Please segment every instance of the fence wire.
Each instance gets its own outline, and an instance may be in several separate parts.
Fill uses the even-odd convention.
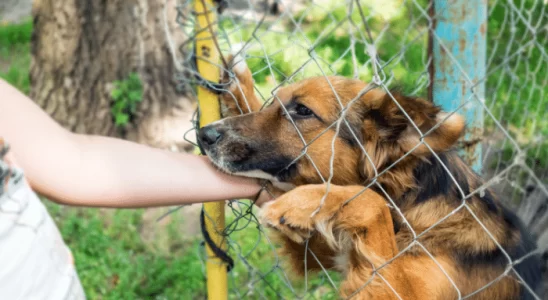
[[[431,82],[429,72],[432,62],[428,47],[428,35],[434,35],[431,2],[427,0],[369,0],[281,1],[227,0],[210,9],[219,11],[216,34],[218,47],[224,55],[239,49],[252,72],[257,96],[267,104],[279,100],[274,96],[279,87],[313,76],[342,75],[351,78],[358,78],[371,84],[362,93],[376,86],[389,93],[397,85],[405,94],[426,97]],[[548,120],[545,116],[548,106],[548,2],[539,0],[488,0],[488,11],[486,76],[479,81],[485,84],[485,99],[470,99],[483,110],[485,121],[481,142],[483,150],[482,160],[484,185],[468,193],[457,185],[463,201],[455,210],[421,233],[411,230],[414,237],[412,245],[400,251],[394,259],[406,253],[411,246],[419,247],[435,261],[435,256],[419,241],[420,237],[458,211],[466,211],[487,231],[485,226],[466,200],[475,195],[482,195],[487,188],[493,189],[505,204],[517,213],[537,239],[539,249],[513,261],[489,231],[488,236],[497,244],[508,260],[508,269],[492,282],[472,293],[462,294],[446,271],[441,270],[454,287],[460,299],[470,298],[511,273],[518,276],[513,267],[519,261],[533,254],[548,253]],[[228,253],[235,259],[235,267],[229,274],[230,298],[285,299],[330,299],[339,297],[340,274],[325,269],[318,274],[305,272],[304,279],[297,279],[284,268],[284,258],[277,255],[276,246],[256,217],[257,210],[249,200],[229,200],[226,229],[222,234],[228,242]],[[179,66],[178,82],[191,91],[200,83],[193,61],[206,58],[192,56],[196,33],[191,1],[183,0],[179,4],[177,21],[186,40],[181,45],[172,45],[175,61]],[[393,209],[406,221],[395,202],[376,180],[411,152],[385,169],[375,170],[375,176],[363,189],[374,187],[383,192]],[[548,288],[534,291],[524,284],[526,290],[536,299],[548,299]],[[319,170],[307,152],[308,143],[303,139],[305,146],[299,159],[306,159]],[[342,113],[341,118],[331,125],[338,133],[345,120]],[[373,274],[390,286],[378,271],[394,260],[390,260],[375,270]],[[328,176],[319,175],[328,186],[333,176],[333,168]],[[334,166],[334,140],[329,150],[332,154],[329,164]],[[443,163],[429,145],[425,144],[439,161]],[[205,261],[205,251],[200,251],[200,258]],[[196,132],[189,132],[187,136],[192,140]],[[370,155],[362,148],[364,156]]]

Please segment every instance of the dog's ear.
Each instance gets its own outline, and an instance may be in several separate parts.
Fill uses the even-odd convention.
[[[385,95],[370,103],[367,114],[370,124],[376,126],[376,133],[380,142],[384,142],[397,143],[405,153],[410,151],[420,143],[422,132],[425,143],[436,152],[446,150],[452,147],[457,141],[463,133],[465,124],[464,119],[458,114],[449,114],[443,111],[432,103],[423,99],[418,98],[408,97],[398,93],[386,93]],[[430,151],[426,145],[422,144],[413,150],[414,155],[429,153]]]

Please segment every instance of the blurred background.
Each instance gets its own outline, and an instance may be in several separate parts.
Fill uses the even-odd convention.
[[[193,117],[196,109],[195,88],[192,76],[193,19],[190,1],[160,0],[108,1],[0,0],[0,76],[28,95],[63,126],[75,132],[113,136],[173,151],[194,152]],[[371,81],[378,74],[387,86],[398,87],[408,94],[428,97],[430,57],[428,40],[433,18],[428,0],[364,0],[362,9],[351,8],[355,1],[223,1],[225,9],[219,17],[218,41],[222,50],[228,52],[237,42],[246,44],[246,57],[256,83],[256,91],[264,101],[270,101],[272,88],[313,75],[337,74]],[[486,74],[480,81],[485,83],[484,122],[481,141],[483,174],[489,182],[532,228],[542,246],[548,248],[548,117],[548,4],[546,0],[488,0]],[[206,296],[203,247],[198,218],[200,205],[187,206],[157,220],[172,208],[126,210],[70,208],[45,201],[74,255],[81,280],[89,299],[200,299]],[[229,252],[237,264],[229,276],[230,298],[274,299],[303,297],[309,299],[338,298],[332,284],[338,280],[337,274],[326,273],[312,276],[306,281],[291,279],[282,269],[272,243],[265,237],[254,216],[255,211],[246,200],[232,202],[227,207],[227,235],[229,239]],[[369,46],[374,44],[378,57],[373,60]]]

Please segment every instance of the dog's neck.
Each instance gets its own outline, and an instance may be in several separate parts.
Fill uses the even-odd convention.
[[[386,197],[386,193],[394,203],[399,206],[407,203],[412,204],[421,203],[438,196],[442,196],[447,199],[454,201],[461,200],[475,189],[482,185],[482,178],[477,174],[468,166],[464,162],[454,150],[441,153],[437,153],[437,157],[433,155],[421,160],[417,159],[413,162],[403,163],[400,167],[396,167],[380,177],[379,182],[385,192],[377,187],[377,192]],[[482,199],[489,208],[495,205],[488,199]]]

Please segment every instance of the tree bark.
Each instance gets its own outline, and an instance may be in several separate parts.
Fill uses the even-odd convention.
[[[179,91],[174,76],[176,71],[165,30],[164,0],[111,0],[107,1],[87,0],[58,1],[54,0],[36,0],[33,5],[34,31],[32,41],[32,58],[30,75],[31,97],[49,114],[64,127],[74,132],[120,137],[157,147],[181,150],[192,149],[182,136],[191,126],[190,119],[195,105],[186,95],[184,91]],[[143,87],[143,99],[139,104],[134,118],[122,132],[116,128],[110,111],[112,103],[111,94],[114,81],[125,79],[132,71],[139,74]],[[176,0],[168,0],[166,10],[168,27],[176,47],[184,38],[182,31],[175,26]]]

